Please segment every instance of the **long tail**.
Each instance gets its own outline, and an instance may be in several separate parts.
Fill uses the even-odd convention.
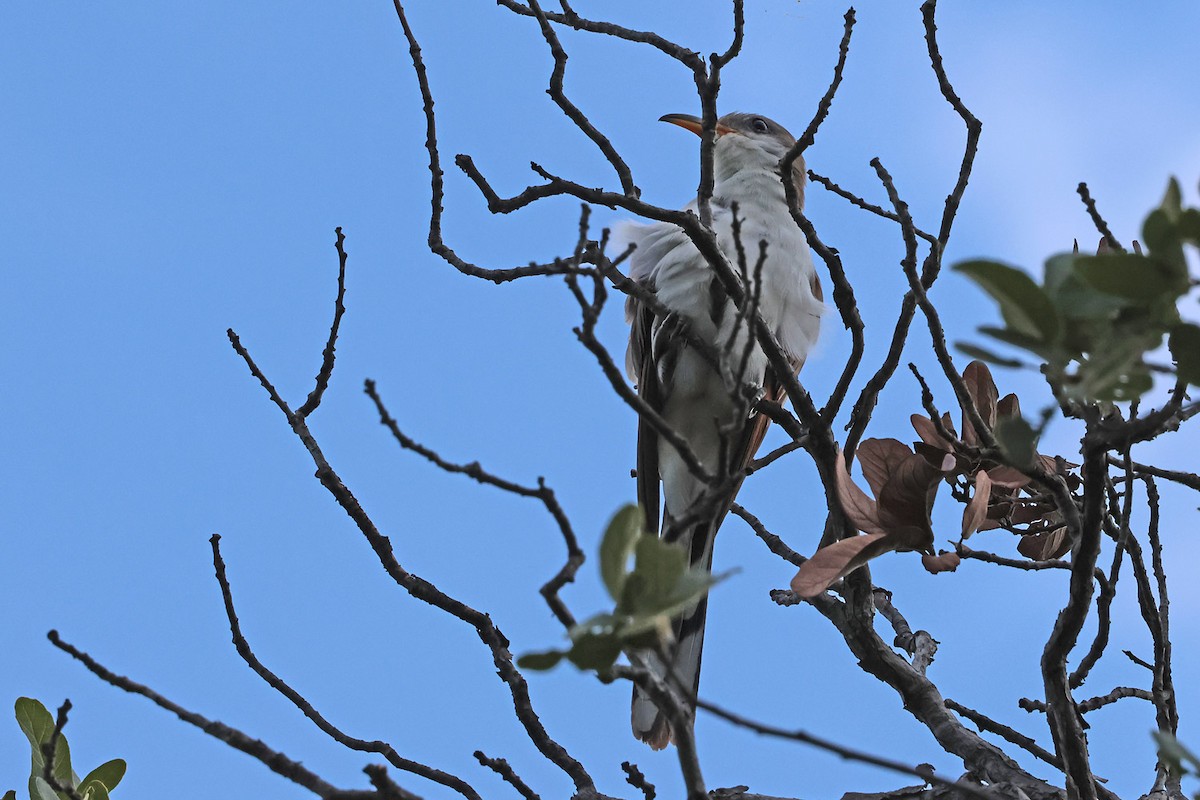
[[[651,669],[661,678],[689,690],[694,697],[698,691],[707,609],[707,595],[703,595],[697,603],[674,621],[675,644],[667,651],[671,654],[670,671],[673,677],[669,680],[667,668],[655,653],[647,653],[646,660]],[[640,687],[634,686],[632,702],[631,721],[634,735],[655,750],[661,750],[674,738],[672,728],[667,717]],[[664,538],[680,543],[690,551],[693,564],[703,564],[705,569],[711,570],[714,531],[711,522],[695,524],[688,530],[676,536],[667,522],[664,526]]]

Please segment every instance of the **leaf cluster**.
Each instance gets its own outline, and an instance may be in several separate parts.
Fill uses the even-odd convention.
[[[1152,374],[1145,355],[1159,348],[1167,337],[1179,379],[1200,386],[1200,326],[1181,320],[1177,305],[1195,284],[1190,279],[1184,245],[1200,246],[1200,208],[1183,208],[1178,183],[1172,178],[1161,205],[1149,214],[1141,227],[1145,251],[1135,242],[1133,253],[1113,251],[1103,241],[1096,255],[1060,254],[1047,259],[1040,285],[1024,270],[993,261],[976,260],[959,263],[953,268],[972,279],[998,303],[1005,327],[980,326],[980,333],[1038,356],[1049,379],[1065,398],[1084,402],[1136,400],[1153,387]],[[974,345],[959,343],[960,349],[969,355],[1009,367],[1020,363]]]
[[[690,564],[688,551],[680,545],[668,542],[645,530],[643,511],[636,505],[626,505],[619,510],[608,525],[600,545],[599,564],[602,580],[615,605],[613,611],[595,615],[571,628],[568,633],[571,643],[569,648],[526,654],[518,658],[518,667],[536,670],[552,669],[564,658],[580,669],[602,671],[610,669],[624,648],[659,649],[673,643],[672,619],[697,602],[711,587],[729,574],[712,575],[701,566]]]
[[[965,540],[978,531],[1002,528],[1022,536],[1017,550],[1034,561],[1058,558],[1070,549],[1071,543],[1061,513],[1051,497],[1036,490],[1028,473],[1035,465],[1048,473],[1061,475],[1073,491],[1080,486],[1080,478],[1070,470],[1078,465],[1037,452],[1038,430],[1022,417],[1019,397],[1013,392],[1001,398],[990,371],[984,363],[974,360],[962,373],[963,383],[982,421],[995,437],[1000,452],[994,454],[981,447],[981,433],[963,411],[961,447],[955,443],[956,433],[948,413],[940,418],[942,434],[932,417],[913,414],[911,421],[921,440],[915,447],[925,447],[944,458],[953,458],[954,466],[947,471],[947,482],[959,482],[963,499],[970,488],[971,496],[964,509],[961,537]]]
[[[51,751],[50,745],[55,729],[54,718],[42,703],[32,698],[22,697],[15,702],[15,713],[18,724],[29,740],[31,747],[31,771],[28,786],[30,800],[70,800],[67,792],[56,792],[44,776],[48,757],[53,756],[51,775],[56,783],[71,790],[85,800],[106,800],[125,775],[126,763],[121,759],[113,759],[93,769],[82,780],[71,766],[70,750],[66,737],[60,732]],[[17,800],[16,790],[9,790],[0,800]]]
[[[910,447],[895,439],[867,439],[858,448],[858,460],[875,498],[870,497],[850,479],[843,456],[837,459],[836,485],[838,498],[847,520],[863,534],[838,541],[819,549],[798,571],[790,586],[801,597],[813,597],[872,559],[892,551],[921,551],[923,566],[931,573],[954,571],[960,560],[955,552],[934,553],[931,511],[942,480],[950,484],[965,504],[960,538],[965,539],[980,530],[1004,528],[1022,536],[1017,550],[1033,560],[1057,559],[1072,546],[1062,516],[1052,498],[1033,489],[1030,473],[1036,467],[1063,476],[1071,490],[1079,487],[1079,478],[1069,470],[1077,465],[1037,452],[1038,430],[1021,416],[1019,397],[1010,393],[1001,399],[989,369],[982,361],[972,361],[962,373],[963,383],[983,425],[998,444],[998,448],[983,448],[984,436],[963,409],[961,440],[948,412],[940,417],[912,415],[911,421],[920,440]]]
[[[845,459],[840,452],[836,460],[836,480],[837,494],[846,517],[863,535],[849,537],[823,547],[801,566],[791,583],[792,591],[803,597],[812,597],[822,592],[835,582],[874,558],[892,551],[919,551],[932,557],[934,537],[930,515],[938,486],[954,462],[933,457],[922,449],[916,452],[896,439],[866,439],[858,447],[858,458],[874,496],[874,500],[853,482],[846,468]]]

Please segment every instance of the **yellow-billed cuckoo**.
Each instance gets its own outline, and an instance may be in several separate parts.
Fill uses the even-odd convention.
[[[631,297],[627,304],[627,320],[632,326],[626,366],[641,395],[688,443],[708,473],[719,474],[722,454],[728,459],[727,474],[735,474],[752,460],[770,421],[764,416],[746,412],[728,378],[745,363],[742,381],[761,386],[766,398],[779,402],[784,395],[748,325],[728,296],[713,269],[678,226],[662,222],[649,224],[626,223],[616,231],[616,245],[636,244],[630,259],[629,276],[654,293],[660,303],[684,321],[689,335],[712,345],[712,351],[728,353],[734,367],[723,374],[671,324]],[[796,140],[783,126],[761,115],[734,113],[719,118],[716,128],[711,224],[722,252],[737,272],[739,262],[733,229],[735,207],[749,275],[753,275],[763,241],[766,247],[760,282],[758,310],[797,372],[816,341],[825,306],[807,242],[789,214],[782,180],[793,181],[801,204],[806,174],[801,158],[786,177],[781,175],[781,160]],[[643,421],[639,423],[637,469],[638,495],[649,531],[659,529],[659,481],[662,485],[662,537],[689,550],[691,562],[711,569],[713,539],[741,483],[714,498],[703,481],[692,474],[674,447]],[[675,621],[675,643],[668,648],[671,669],[682,687],[698,688],[707,599],[702,599]],[[635,686],[632,704],[632,725],[635,736],[657,750],[664,748],[673,736],[669,721],[645,693]],[[701,134],[701,119],[672,113],[660,119]],[[666,668],[655,655],[646,656],[652,668],[665,676]],[[697,521],[695,509],[711,509]]]

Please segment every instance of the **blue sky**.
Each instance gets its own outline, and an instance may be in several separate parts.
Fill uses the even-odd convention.
[[[3,452],[0,702],[24,695],[76,704],[68,732],[80,767],[122,755],[131,765],[119,797],[304,797],[307,793],[143,701],[101,684],[44,640],[51,627],[113,668],[208,716],[240,727],[344,786],[363,786],[363,756],[340,750],[248,671],[232,649],[211,567],[208,536],[220,532],[244,628],[262,659],[353,736],[389,739],[403,754],[464,776],[489,797],[511,791],[472,760],[474,749],[507,758],[546,798],[570,789],[524,739],[486,651],[469,629],[406,597],[385,577],[354,528],[312,476],[312,463],[224,338],[231,325],[284,394],[298,403],[311,386],[331,314],[336,272],[333,227],[344,226],[349,254],[348,306],[333,384],[311,423],[332,462],[394,543],[401,564],[491,614],[520,652],[557,644],[561,633],[535,592],[564,556],[551,522],[537,505],[438,472],[394,446],[360,389],[371,376],[405,431],[455,461],[473,460],[525,484],[545,475],[591,551],[611,511],[632,498],[633,420],[570,332],[578,316],[563,284],[547,278],[498,287],[463,277],[424,249],[428,184],[419,96],[391,4],[9,2],[0,13],[0,169],[3,173]],[[1119,238],[1129,240],[1173,173],[1193,200],[1200,169],[1200,110],[1191,59],[1200,6],[1176,1],[1133,12],[1126,3],[943,2],[938,25],[948,71],[985,133],[947,261],[986,254],[1036,268],[1049,253],[1098,239],[1073,191],[1086,179]],[[437,99],[447,178],[446,236],[465,258],[508,267],[567,253],[574,239],[577,204],[565,200],[495,219],[449,158],[467,151],[503,193],[524,188],[530,159],[585,184],[614,183],[604,163],[543,93],[551,59],[533,23],[486,2],[412,3]],[[901,708],[896,696],[859,671],[842,643],[812,610],[776,608],[766,596],[792,573],[733,522],[720,537],[716,561],[742,570],[712,597],[703,694],[750,715],[956,774],[957,766]],[[879,155],[925,227],[933,227],[961,158],[962,124],[940,97],[926,61],[917,3],[862,2],[844,85],[808,159],[810,167],[879,202],[885,199],[867,162]],[[1000,573],[969,563],[953,575],[927,576],[913,557],[890,556],[874,569],[912,622],[943,642],[933,673],[945,694],[1048,742],[1044,721],[1015,708],[1015,697],[1039,692],[1038,654],[1066,590],[1060,576]],[[696,109],[690,77],[655,52],[566,31],[569,93],[625,154],[649,201],[679,207],[695,192],[696,141],[656,118]],[[759,111],[801,131],[829,81],[845,7],[823,1],[750,0],[745,54],[725,74],[722,109]],[[535,703],[549,729],[590,768],[603,791],[626,794],[618,763],[633,758],[666,793],[676,788],[673,757],[648,753],[628,736],[628,687],[608,687],[566,668],[530,679]],[[899,787],[905,779],[701,720],[698,736],[709,784],[813,798]],[[881,358],[904,285],[898,231],[813,187],[808,208],[824,239],[841,250],[868,321],[868,363]],[[814,471],[797,455],[747,484],[742,500],[800,551],[814,548],[822,511]],[[1098,771],[1120,795],[1146,791],[1152,767],[1150,706],[1128,700],[1090,716]],[[578,11],[660,31],[703,52],[725,47],[730,16],[724,0],[680,4],[576,1]],[[1200,699],[1185,675],[1197,656],[1200,591],[1177,578],[1172,603],[1184,738],[1200,742]],[[1082,690],[1090,695],[1144,679],[1117,651],[1149,652],[1131,595],[1119,603],[1112,653]],[[958,339],[996,318],[992,305],[967,283],[946,274],[933,291]],[[917,387],[901,374],[883,395],[872,434],[909,440]],[[1168,558],[1177,565],[1196,562],[1195,499],[1169,492]],[[829,392],[850,340],[832,324],[802,378],[818,398]],[[29,751],[7,712],[0,711],[0,788],[24,786]],[[578,615],[603,607],[594,564],[564,594]],[[1195,465],[1191,433],[1146,451],[1168,467]],[[1001,390],[1020,388],[1027,410],[1047,400],[1031,376],[999,374]],[[1071,456],[1073,429],[1057,425],[1042,450]],[[623,323],[614,312],[601,331],[616,353],[623,348]],[[943,497],[936,522],[950,539],[959,512]],[[1009,553],[1013,543],[996,533],[977,545]],[[432,798],[448,794],[405,776],[403,784]],[[920,364],[928,337],[918,329],[909,345]],[[598,225],[623,216],[599,209]]]

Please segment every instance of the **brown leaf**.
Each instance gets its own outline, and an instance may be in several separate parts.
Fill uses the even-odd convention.
[[[930,511],[943,473],[931,465],[920,455],[910,452],[905,448],[906,454],[903,459],[889,465],[892,469],[884,485],[877,494],[877,517],[884,530],[898,538],[896,549],[929,551],[932,546],[933,534],[930,519]]]
[[[929,465],[940,472],[949,473],[956,471],[958,466],[958,460],[956,456],[938,447],[931,446],[923,442],[915,442],[914,447],[915,452],[927,461]]]
[[[945,412],[942,417],[943,426],[950,435],[957,437],[957,432],[952,422],[949,412]]]
[[[917,414],[913,414],[910,418],[912,424],[919,437],[926,445],[946,451],[951,449],[951,444],[939,435],[933,422],[930,418]]]
[[[988,475],[992,483],[997,486],[1007,489],[1017,489],[1026,486],[1032,479],[1014,468],[1007,466],[998,466],[987,470]]]
[[[809,598],[820,594],[836,581],[864,564],[872,558],[895,549],[888,535],[883,533],[870,533],[844,539],[820,549],[802,565],[790,584],[792,591],[802,597]]]
[[[962,538],[966,539],[976,532],[986,520],[991,494],[991,481],[987,472],[980,470],[975,477],[975,489],[973,497],[964,509],[962,528]]]
[[[835,481],[839,500],[849,522],[859,530],[872,534],[883,534],[883,530],[878,519],[877,504],[862,491],[852,480],[845,466],[845,461],[839,448],[835,466]]]
[[[894,439],[873,439],[865,439],[858,448],[857,456],[865,477],[877,499],[883,486],[899,464],[912,455],[912,451],[902,443]]]
[[[1010,513],[1011,521],[1015,524],[1023,524],[1032,523],[1041,520],[1054,512],[1054,505],[1044,505],[1037,503],[1019,503],[1014,506]]]
[[[922,554],[922,564],[926,570],[932,574],[937,574],[943,572],[951,572],[955,571],[961,562],[961,558],[957,553],[949,551],[943,551],[938,555]]]
[[[1033,560],[1041,561],[1059,558],[1070,551],[1072,544],[1066,526],[1041,533],[1023,536],[1018,544],[1017,548],[1020,553]]]
[[[998,393],[988,367],[983,362],[976,360],[969,363],[962,375],[967,392],[972,398],[983,422],[990,427],[995,424]],[[964,409],[963,416],[963,440],[968,444],[974,445],[979,443],[978,435]]]
[[[1020,417],[1020,404],[1018,396],[1014,393],[1010,393],[1000,400],[997,404],[997,415],[999,418],[1008,417]]]

